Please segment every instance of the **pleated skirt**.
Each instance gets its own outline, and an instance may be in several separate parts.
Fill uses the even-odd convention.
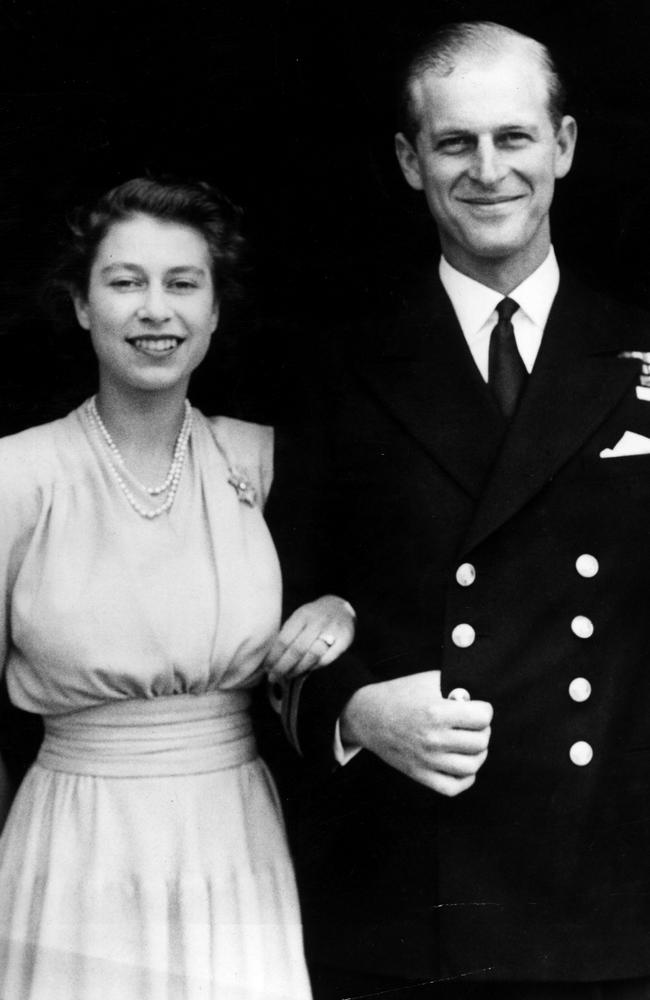
[[[264,762],[257,756],[244,692],[214,692],[204,695],[115,702],[46,720],[46,737],[38,759],[22,783],[0,840],[0,999],[5,1000],[310,1000],[296,890],[277,794]]]

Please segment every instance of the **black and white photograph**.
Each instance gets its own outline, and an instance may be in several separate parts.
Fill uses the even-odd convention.
[[[402,4],[269,2],[45,4],[0,0],[0,586],[0,1000],[650,1000],[650,6],[640,0],[403,0]]]

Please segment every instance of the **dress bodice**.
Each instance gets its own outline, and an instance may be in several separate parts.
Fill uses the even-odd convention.
[[[251,507],[229,481],[233,463],[258,487],[272,446],[270,429],[223,418],[207,419],[194,410],[194,427],[179,489],[170,512],[150,521],[136,514],[119,488],[108,461],[105,447],[82,406],[61,420],[0,440],[0,508],[4,522],[0,544],[0,573],[5,593],[1,611],[0,664],[4,664],[11,698],[19,707],[50,716],[116,699],[145,698],[252,686],[259,677],[259,665],[280,623],[281,587],[278,560],[261,512],[261,498]]]

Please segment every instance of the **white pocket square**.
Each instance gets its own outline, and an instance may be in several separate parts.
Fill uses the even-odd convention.
[[[644,386],[640,385],[636,387],[636,397],[644,401],[650,401],[650,386]]]
[[[614,458],[635,455],[646,454],[650,454],[650,438],[632,431],[626,431],[613,448],[605,448],[600,453],[600,458]]]

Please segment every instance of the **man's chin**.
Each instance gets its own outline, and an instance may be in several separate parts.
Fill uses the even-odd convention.
[[[514,232],[510,231],[492,232],[482,234],[472,233],[472,239],[466,243],[466,251],[469,255],[486,260],[504,260],[525,253],[531,242],[520,232]]]

